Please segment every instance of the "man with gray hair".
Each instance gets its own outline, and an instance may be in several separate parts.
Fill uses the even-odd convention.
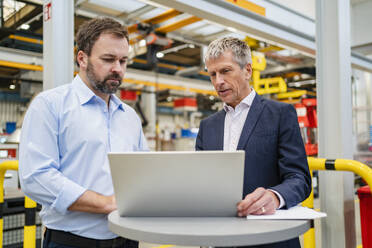
[[[213,86],[224,103],[224,109],[201,121],[196,143],[196,150],[223,150],[228,151],[245,150],[245,162],[243,196],[243,200],[237,204],[237,215],[243,217],[252,214],[258,215],[275,213],[276,209],[283,208],[289,208],[296,205],[306,199],[311,191],[311,180],[305,151],[299,128],[296,111],[292,105],[265,99],[256,94],[249,84],[252,72],[252,62],[250,49],[246,43],[236,38],[226,37],[215,40],[209,45],[205,58],[206,66]],[[257,246],[276,248],[300,247],[299,239],[294,239],[272,244]]]

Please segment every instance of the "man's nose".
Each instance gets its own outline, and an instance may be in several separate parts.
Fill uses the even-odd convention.
[[[224,83],[224,79],[223,75],[222,75],[219,73],[217,73],[216,76],[216,80],[215,81],[216,85],[219,85]]]
[[[122,66],[123,65],[121,65],[119,60],[117,60],[113,63],[112,68],[112,72],[115,72],[119,74],[122,74],[124,70]]]

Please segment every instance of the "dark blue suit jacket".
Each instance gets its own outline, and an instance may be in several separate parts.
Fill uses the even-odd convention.
[[[296,112],[293,106],[288,104],[265,99],[257,94],[251,106],[241,134],[237,150],[245,150],[245,163],[243,197],[252,192],[258,187],[270,188],[280,193],[286,203],[285,208],[289,208],[296,205],[306,199],[311,191],[311,179],[308,167],[306,154],[301,136]],[[208,117],[201,122],[196,142],[196,150],[223,150],[225,111],[223,110]],[[297,237],[296,239],[269,245],[266,247],[300,247]]]

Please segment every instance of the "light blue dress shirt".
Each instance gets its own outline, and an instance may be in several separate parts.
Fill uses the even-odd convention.
[[[142,131],[141,121],[133,109],[123,103],[115,96],[110,96],[109,109],[104,100],[94,94],[83,82],[80,77],[76,76],[71,84],[65,85],[40,93],[33,101],[28,110],[23,123],[20,145],[19,169],[21,186],[25,194],[39,203],[43,206],[40,216],[44,225],[51,229],[67,231],[81,236],[98,239],[109,239],[117,236],[108,229],[107,214],[96,214],[74,211],[68,211],[67,208],[81,196],[87,189],[105,195],[110,195],[114,194],[107,154],[109,152],[138,151],[148,150],[147,144]]]

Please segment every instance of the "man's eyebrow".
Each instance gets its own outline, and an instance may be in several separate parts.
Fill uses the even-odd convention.
[[[103,54],[99,57],[110,57],[115,58],[118,57],[112,54]],[[128,56],[124,56],[119,59],[128,59]]]
[[[117,57],[115,55],[111,54],[103,54],[99,57]]]

